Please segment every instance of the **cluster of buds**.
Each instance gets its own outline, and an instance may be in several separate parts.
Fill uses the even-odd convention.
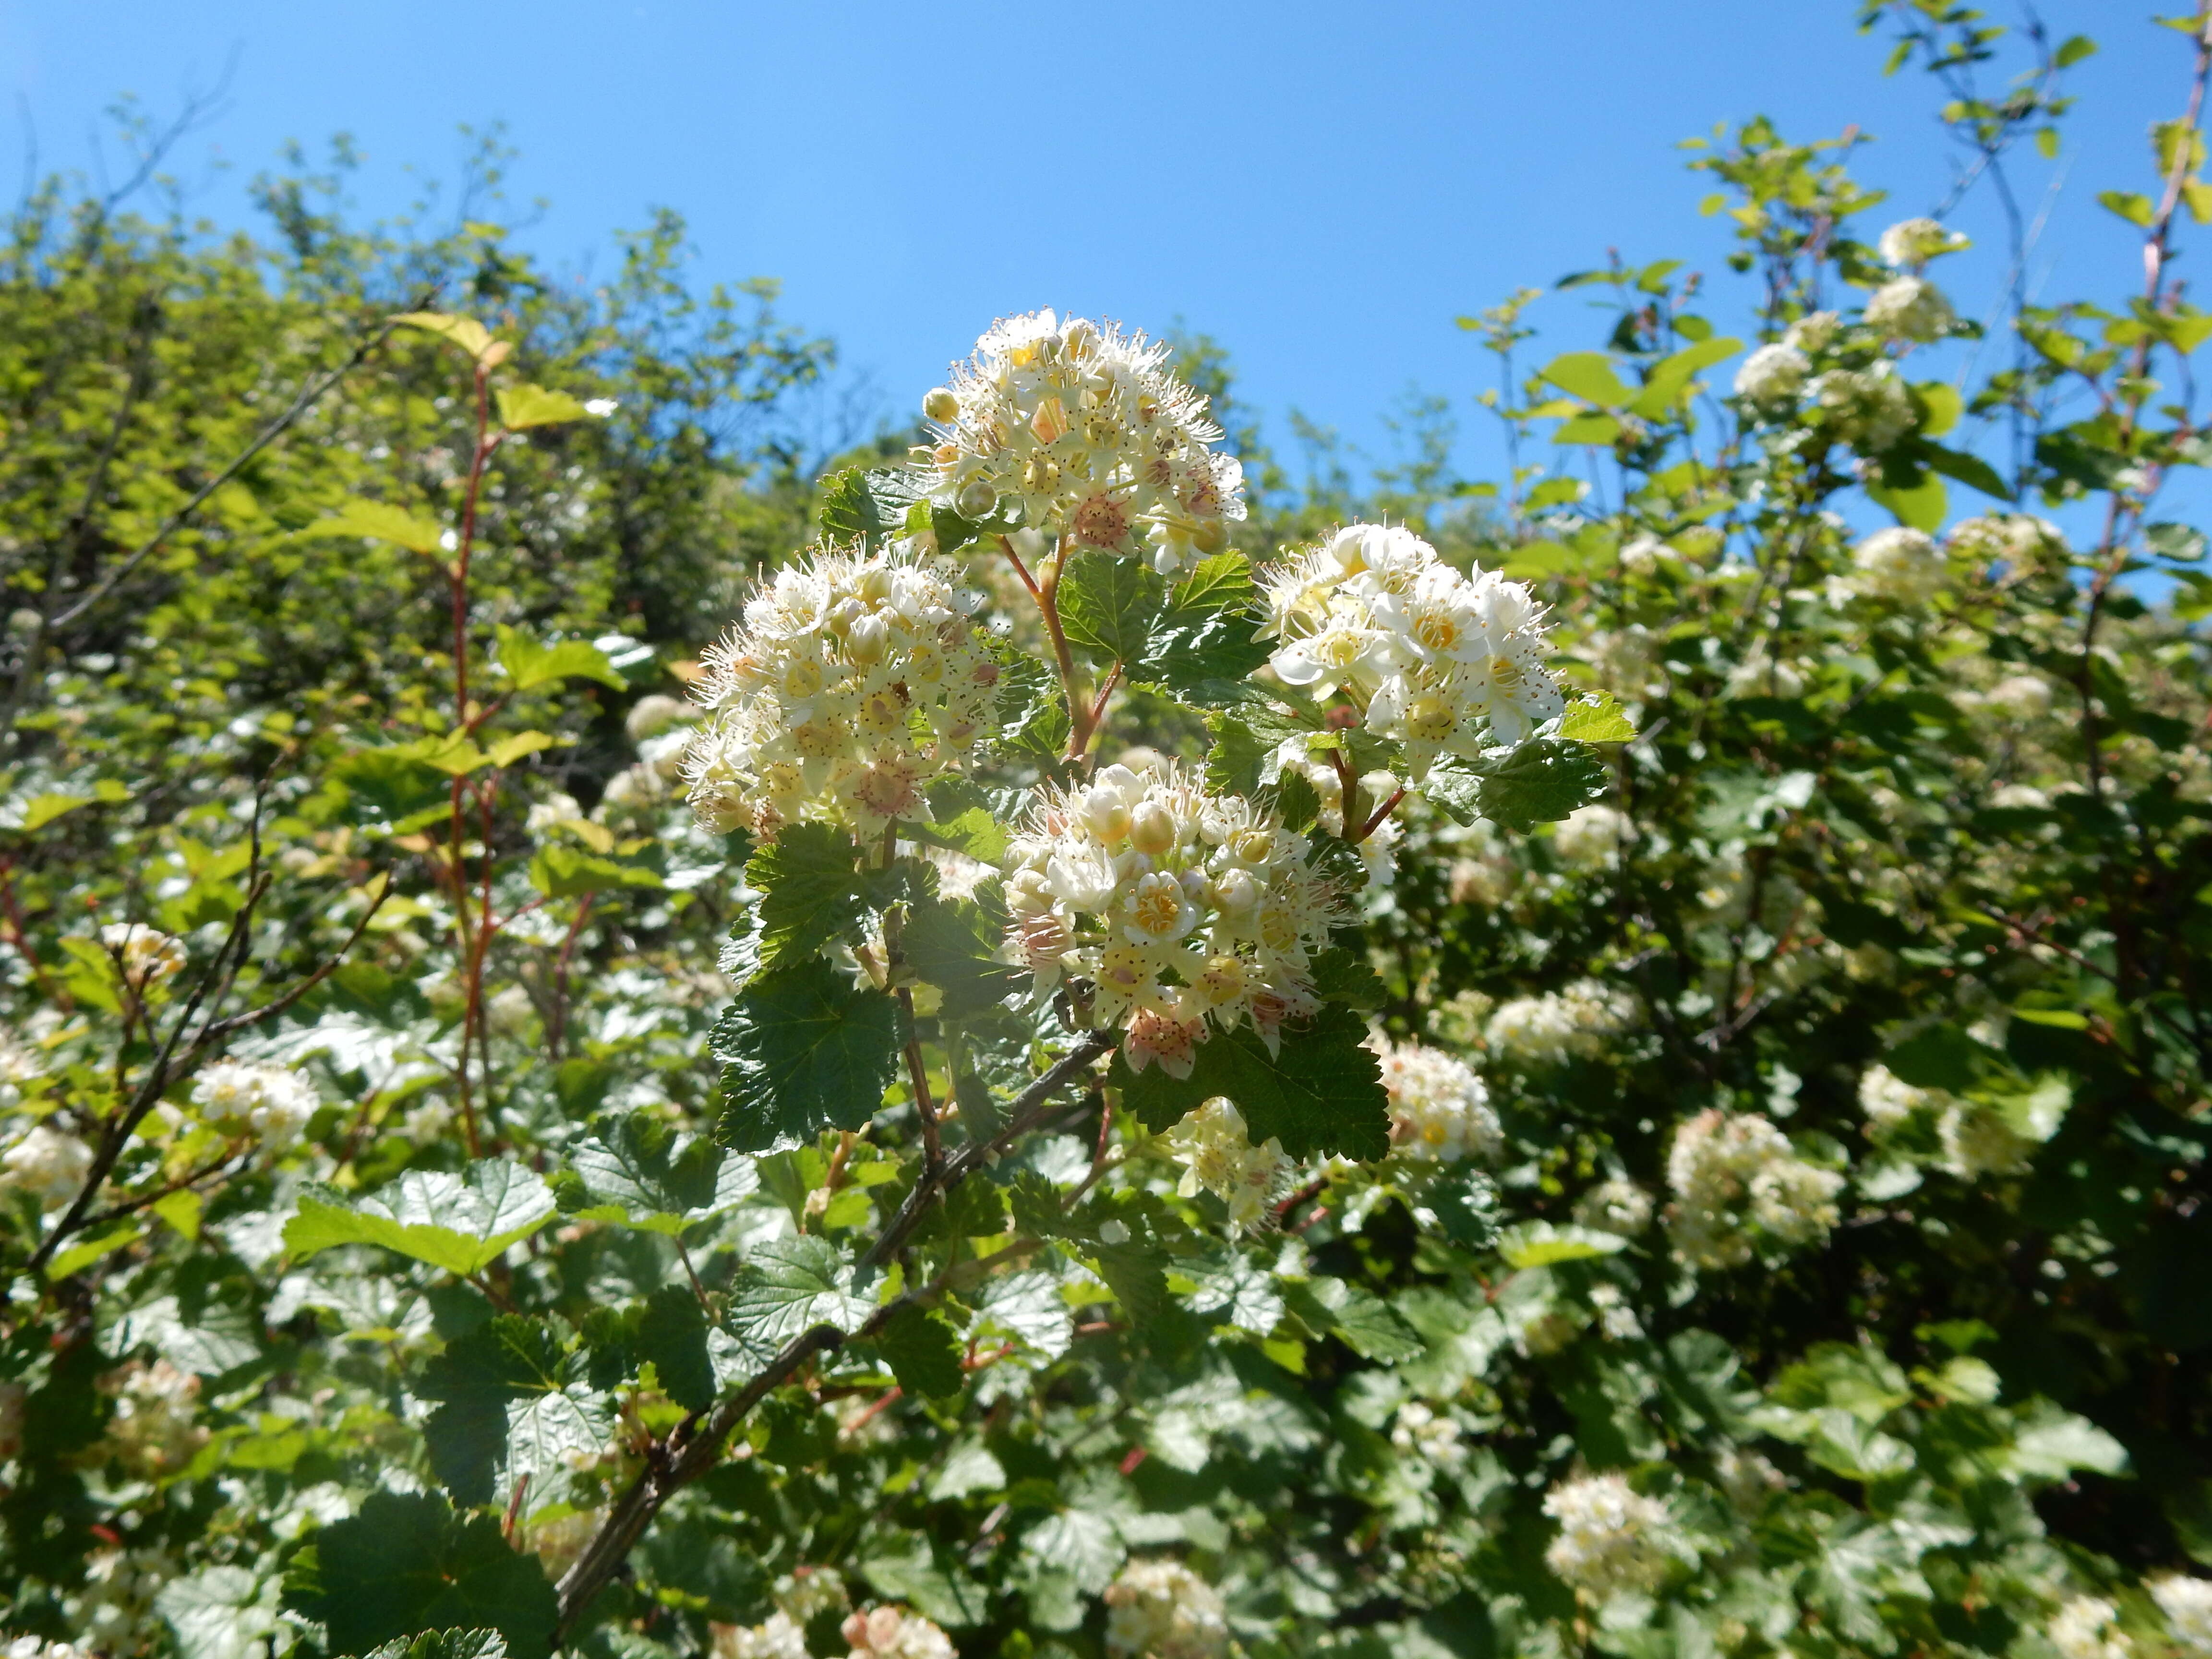
[[[1178,1561],[1157,1559],[1133,1560],[1103,1594],[1109,1611],[1105,1650],[1117,1659],[1217,1659],[1227,1650],[1230,1635],[1223,1598],[1214,1587]]]
[[[1362,525],[1340,530],[1321,546],[1269,572],[1266,583],[1269,634],[1283,641],[1269,660],[1279,679],[1321,698],[1342,692],[1364,726],[1403,744],[1408,777],[1418,784],[1443,754],[1476,760],[1490,747],[1516,744],[1565,709],[1564,696],[1547,666],[1543,611],[1527,586],[1486,570],[1465,576],[1405,528]]]
[[[14,1188],[33,1197],[44,1211],[57,1211],[73,1202],[81,1192],[95,1158],[93,1148],[82,1139],[42,1122],[29,1127],[0,1153],[0,1188]]]
[[[1201,1189],[1211,1193],[1225,1205],[1231,1225],[1243,1229],[1259,1228],[1291,1173],[1291,1163],[1275,1137],[1255,1146],[1242,1114],[1229,1099],[1218,1096],[1202,1103],[1167,1132],[1166,1143],[1185,1168],[1178,1192],[1184,1197],[1194,1197]]]
[[[1017,506],[1024,526],[1074,549],[1090,547],[1122,556],[1145,556],[1163,574],[1181,570],[1227,545],[1227,522],[1243,517],[1242,466],[1233,457],[1211,448],[1224,434],[1206,416],[1206,399],[1166,372],[1167,348],[1083,319],[1060,319],[1048,309],[999,321],[979,342],[973,356],[924,400],[938,441],[914,453],[922,489],[933,502],[976,520]]]
[[[1629,1029],[1634,1021],[1634,1004],[1624,991],[1587,979],[1573,982],[1563,990],[1511,999],[1497,1006],[1485,1027],[1485,1042],[1498,1059],[1527,1067],[1559,1065],[1573,1059],[1596,1057],[1610,1041]]]
[[[203,1121],[216,1132],[232,1136],[257,1138],[264,1150],[279,1150],[297,1139],[319,1103],[313,1085],[304,1074],[286,1066],[223,1060],[207,1066],[194,1081],[191,1099]]]
[[[1863,597],[1911,604],[1925,602],[1942,588],[1948,572],[1944,550],[1923,531],[1897,525],[1876,531],[1862,538],[1854,550],[1849,586]]]
[[[845,1621],[841,1632],[850,1648],[848,1659],[957,1659],[957,1653],[945,1632],[934,1623],[907,1609],[880,1606],[865,1612],[855,1612]]]
[[[1683,1122],[1676,1131],[1668,1163],[1668,1182],[1676,1197],[1668,1216],[1676,1256],[1692,1267],[1722,1268],[1744,1265],[1754,1258],[1823,1240],[1839,1219],[1836,1200],[1844,1182],[1841,1175],[1798,1158],[1788,1139],[1762,1115],[1731,1115],[1712,1108]]]
[[[114,923],[102,926],[98,937],[101,947],[118,961],[123,975],[133,991],[141,993],[173,977],[186,965],[187,955],[182,940],[144,923]]]
[[[1308,838],[1285,829],[1274,814],[1243,797],[1216,795],[1171,763],[1139,773],[1120,765],[1104,768],[1090,784],[1047,791],[1006,854],[1007,958],[1031,970],[1041,990],[1071,975],[1089,982],[1079,1002],[1096,1026],[1126,1025],[1128,1063],[1139,1070],[1156,1059],[1170,1075],[1187,1078],[1209,1028],[1229,1030],[1247,1021],[1273,1049],[1282,1022],[1318,1013],[1310,963],[1346,912],[1336,885],[1308,865]]]
[[[981,598],[956,590],[939,562],[829,550],[775,573],[745,605],[744,625],[708,652],[699,694],[711,717],[691,742],[684,769],[699,822],[718,834],[742,828],[767,839],[795,820],[833,822],[872,836],[891,822],[926,816],[922,791],[939,775],[962,767],[993,731],[993,692],[1000,671],[971,616]]]

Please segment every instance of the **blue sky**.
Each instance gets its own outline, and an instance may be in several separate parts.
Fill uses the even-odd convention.
[[[163,112],[237,56],[226,112],[179,153],[201,210],[223,221],[244,216],[244,182],[286,141],[351,132],[365,154],[361,206],[386,212],[457,165],[456,124],[503,119],[521,154],[511,194],[550,204],[522,235],[574,270],[657,204],[690,217],[704,277],[780,276],[790,318],[840,339],[846,364],[902,416],[994,315],[1050,303],[1159,331],[1177,319],[1220,337],[1279,446],[1292,406],[1387,457],[1383,416],[1410,387],[1452,398],[1462,422],[1462,465],[1494,472],[1497,449],[1469,400],[1488,370],[1454,316],[1604,259],[1680,257],[1722,281],[1714,316],[1728,327],[1724,224],[1697,215],[1707,182],[1684,170],[1679,139],[1765,111],[1794,135],[1830,135],[1852,121],[1878,136],[1860,171],[1894,193],[1867,228],[1933,205],[1954,163],[1934,125],[1935,86],[1917,70],[1881,77],[1886,41],[1855,32],[1850,0],[1711,0],[1668,7],[1617,0],[1365,0],[1360,4],[1136,0],[1090,9],[995,3],[611,0],[0,0],[0,64],[44,167],[89,166],[100,110],[125,91]],[[2100,189],[2149,189],[2146,124],[2180,106],[2187,44],[2130,3],[2045,0],[2052,34],[2092,33],[2104,48],[2072,75],[2081,100],[2035,279],[2047,295],[2121,299],[2141,282],[2134,236],[2093,203]],[[1998,276],[1992,202],[1977,196],[1957,219],[1983,246],[1937,268],[1970,315],[1985,306]],[[1584,295],[1559,294],[1533,313],[1558,349],[1595,344]]]

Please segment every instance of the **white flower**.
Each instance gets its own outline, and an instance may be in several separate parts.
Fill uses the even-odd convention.
[[[586,399],[582,404],[586,414],[596,418],[605,418],[616,412],[620,406],[618,400],[606,398]]]
[[[1920,276],[1904,275],[1884,284],[1868,301],[1863,313],[1866,325],[1893,340],[1925,343],[1939,339],[1949,331],[1956,320],[1948,301],[1933,283]]]
[[[1923,602],[1942,588],[1948,565],[1942,549],[1923,531],[1897,525],[1871,533],[1860,540],[1854,550],[1850,586],[1862,596],[1908,603]]]
[[[157,1547],[103,1551],[89,1559],[82,1587],[64,1599],[63,1611],[77,1647],[99,1655],[119,1655],[145,1650],[162,1626],[154,1605],[156,1595],[179,1572],[178,1564],[166,1551]]]
[[[1553,827],[1553,848],[1563,863],[1576,870],[1595,871],[1612,867],[1631,823],[1626,815],[1604,804],[1593,804],[1577,810]]]
[[[0,1186],[19,1189],[36,1198],[45,1211],[58,1210],[73,1202],[82,1190],[95,1157],[91,1146],[76,1136],[40,1122],[15,1139],[0,1157]]]
[[[1336,532],[1326,543],[1264,573],[1270,632],[1282,640],[1269,663],[1279,678],[1319,697],[1343,692],[1365,726],[1403,744],[1408,778],[1417,785],[1443,754],[1474,760],[1495,744],[1515,744],[1565,709],[1565,698],[1546,664],[1547,634],[1542,609],[1526,586],[1480,568],[1466,577],[1440,559],[1433,548],[1403,528],[1358,524]]]
[[[1232,1226],[1249,1229],[1261,1224],[1271,1201],[1284,1185],[1291,1166],[1278,1139],[1272,1138],[1258,1147],[1251,1144],[1243,1117],[1231,1100],[1218,1097],[1203,1103],[1165,1133],[1166,1144],[1186,1169],[1179,1189],[1184,1197],[1194,1196],[1203,1188],[1224,1201]]]
[[[1784,344],[1809,354],[1823,350],[1835,340],[1841,328],[1841,314],[1833,311],[1819,311],[1808,314],[1789,325],[1783,337]]]
[[[1092,547],[1125,556],[1146,556],[1164,574],[1182,569],[1227,546],[1227,522],[1244,516],[1241,463],[1212,447],[1224,434],[1206,415],[1206,399],[1167,372],[1168,348],[1079,318],[1061,322],[1048,310],[1000,320],[980,339],[974,356],[924,400],[938,441],[913,454],[921,488],[932,501],[975,520],[1017,508],[1025,526],[1073,547]]]
[[[1946,535],[1946,547],[1952,555],[1978,564],[2014,566],[2030,564],[2045,552],[2063,552],[2066,544],[2062,532],[2049,520],[2026,514],[1984,514],[1959,521]]]
[[[256,1136],[265,1150],[278,1150],[295,1141],[320,1103],[312,1081],[301,1073],[286,1066],[222,1060],[206,1066],[195,1079],[191,1097],[203,1121],[222,1133]]]
[[[1462,1440],[1461,1426],[1454,1419],[1440,1414],[1421,1401],[1408,1401],[1398,1407],[1390,1436],[1393,1446],[1415,1455],[1419,1461],[1446,1469],[1455,1469],[1466,1462],[1469,1449]]]
[[[1103,1595],[1109,1610],[1106,1644],[1108,1654],[1128,1659],[1218,1659],[1227,1651],[1229,1636],[1224,1604],[1218,1590],[1182,1564],[1168,1559],[1133,1559]]]
[[[44,1075],[44,1063],[39,1054],[21,1041],[13,1031],[0,1026],[0,1110],[12,1109],[21,1103],[25,1088]]]
[[[70,1643],[46,1639],[33,1635],[25,1635],[10,1639],[0,1638],[0,1659],[96,1659],[89,1650]]]
[[[2178,1643],[2195,1656],[2212,1656],[2212,1581],[2175,1574],[2153,1581],[2148,1588],[2166,1619]]]
[[[132,988],[142,989],[167,980],[185,967],[187,957],[182,940],[143,923],[116,923],[102,926],[98,937],[103,949],[120,957],[123,973]]]
[[[699,712],[694,706],[678,698],[662,694],[652,694],[640,699],[629,710],[624,720],[625,732],[633,744],[639,744],[668,731],[671,727],[696,720]]]
[[[1762,1115],[1733,1115],[1711,1108],[1678,1126],[1668,1158],[1668,1175],[1676,1201],[1669,1207],[1668,1222],[1676,1257],[1694,1267],[1729,1267],[1823,1239],[1839,1218],[1836,1201],[1844,1177],[1796,1158],[1789,1139]]]
[[[1620,1474],[1606,1474],[1580,1477],[1553,1487],[1544,1500],[1543,1512],[1560,1522],[1559,1534],[1546,1551],[1546,1564],[1557,1576],[1600,1602],[1624,1591],[1646,1592],[1657,1587],[1675,1561],[1695,1561],[1695,1552],[1676,1528],[1665,1502],[1638,1493]]]
[[[107,1427],[105,1447],[130,1472],[143,1478],[174,1474],[188,1464],[208,1438],[208,1431],[197,1422],[200,1381],[197,1376],[179,1370],[163,1358],[149,1364],[135,1361],[103,1378],[101,1388],[114,1396],[115,1408]]]
[[[1393,1116],[1392,1137],[1395,1148],[1403,1157],[1420,1162],[1455,1163],[1469,1157],[1493,1159],[1503,1148],[1502,1131],[1483,1080],[1462,1061],[1437,1049],[1417,1044],[1393,1044],[1378,1039],[1369,1045],[1378,1054]]]
[[[1991,687],[1986,696],[1987,705],[2015,720],[2027,720],[2048,713],[2054,703],[2054,692],[2049,681],[2038,674],[2025,673],[2008,677]]]
[[[1806,353],[1792,344],[1778,342],[1764,345],[1753,351],[1739,368],[1734,381],[1734,393],[1758,404],[1777,404],[1794,400],[1802,389],[1810,371],[1810,361]]]
[[[2048,1632],[2051,1642],[2064,1659],[2128,1659],[2133,1645],[2130,1638],[2118,1628],[2118,1609],[2111,1601],[2093,1596],[2075,1595],[2063,1603],[2051,1621]]]
[[[1914,426],[1915,410],[1905,386],[1895,373],[1895,365],[1886,361],[1865,370],[1832,369],[1815,377],[1806,388],[1835,435],[1862,455],[1877,455],[1893,447]]]
[[[2030,1164],[2037,1143],[2016,1133],[1998,1109],[1979,1102],[1950,1097],[1937,1125],[1945,1170],[1964,1180],[1975,1181],[1987,1176],[2018,1174]]]
[[[1499,1057],[1533,1066],[1556,1065],[1576,1057],[1592,1057],[1601,1053],[1609,1039],[1629,1029],[1634,1018],[1634,1006],[1625,992],[1586,979],[1570,985],[1564,991],[1508,1000],[1492,1012],[1485,1029],[1486,1043]]]
[[[1885,1133],[1904,1123],[1916,1111],[1931,1103],[1935,1092],[1905,1084],[1881,1064],[1876,1063],[1862,1074],[1857,1092],[1859,1103],[1872,1131],[1877,1134]]]
[[[1932,218],[1916,217],[1897,222],[1883,231],[1877,246],[1882,260],[1899,270],[1917,270],[1932,259],[1945,253],[1962,250],[1972,245],[1965,234],[1948,229]]]
[[[1000,671],[969,616],[974,602],[950,585],[948,567],[890,554],[871,556],[826,550],[767,579],[745,606],[744,625],[708,653],[701,696],[712,719],[692,741],[684,765],[691,803],[703,827],[721,834],[742,827],[765,839],[795,820],[834,823],[875,837],[889,823],[927,816],[921,792],[939,776],[963,766],[993,730],[993,693]]]
[[[848,1659],[957,1659],[957,1655],[945,1632],[932,1622],[902,1608],[879,1607],[864,1613],[856,1612],[845,1621],[842,1633],[852,1650]]]
[[[1638,1236],[1650,1225],[1654,1211],[1651,1195],[1632,1181],[1613,1176],[1585,1192],[1574,1208],[1573,1219],[1580,1225],[1626,1237]]]
[[[1088,786],[1044,789],[1006,855],[1006,958],[1030,969],[1042,988],[1071,973],[1091,982],[1088,1010],[1096,1024],[1127,1026],[1128,1062],[1139,1070],[1157,1060],[1172,1076],[1188,1077],[1198,1042],[1248,1021],[1273,1050],[1283,1021],[1319,1012],[1310,964],[1346,913],[1338,888],[1306,863],[1307,839],[1244,798],[1209,794],[1194,774],[1167,762],[1140,773],[1118,764],[1103,769]]]
[[[713,1625],[712,1650],[716,1659],[809,1659],[810,1650],[806,1644],[803,1627],[780,1609],[762,1624],[746,1627]]]

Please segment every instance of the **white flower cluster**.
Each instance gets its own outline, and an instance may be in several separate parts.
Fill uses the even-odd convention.
[[[1946,535],[1946,547],[1951,554],[1977,563],[2002,563],[2010,566],[2031,564],[2045,553],[2063,551],[2065,544],[2063,532],[2049,520],[2028,514],[1982,514],[1958,521]]]
[[[2030,720],[2049,713],[2054,704],[2055,694],[2051,682],[2037,673],[2026,673],[2007,677],[1995,684],[1982,697],[1983,706],[2015,720]]]
[[[1634,1019],[1634,1005],[1626,992],[1585,978],[1559,991],[1510,999],[1492,1012],[1485,1029],[1485,1041],[1494,1055],[1527,1066],[1559,1065],[1572,1058],[1595,1056],[1610,1039],[1628,1030]]]
[[[123,1655],[149,1650],[151,1638],[162,1627],[154,1603],[158,1594],[179,1572],[178,1562],[164,1550],[149,1547],[101,1552],[88,1561],[83,1586],[64,1600],[64,1611],[78,1647],[97,1655]]]
[[[1393,1147],[1404,1157],[1416,1161],[1451,1164],[1471,1157],[1493,1160],[1503,1149],[1503,1133],[1483,1079],[1462,1060],[1438,1049],[1414,1043],[1396,1044],[1378,1039],[1369,1044],[1378,1054],[1391,1109]]]
[[[1844,1183],[1842,1176],[1796,1158],[1789,1139],[1762,1115],[1729,1115],[1711,1108],[1678,1126],[1669,1154],[1667,1174],[1676,1199],[1668,1216],[1676,1256],[1693,1267],[1723,1268],[1743,1265],[1757,1255],[1823,1239],[1839,1218],[1836,1199]]]
[[[2027,1168],[2037,1143],[2017,1132],[1997,1108],[1941,1090],[1922,1088],[1906,1084],[1878,1062],[1861,1075],[1858,1100],[1869,1122],[1869,1133],[1879,1139],[1893,1133],[1917,1112],[1933,1114],[1942,1150],[1941,1166],[1949,1173],[1971,1182],[1988,1176],[2016,1174]]]
[[[1893,447],[1915,424],[1915,412],[1908,391],[1892,362],[1883,362],[1865,369],[1831,369],[1814,378],[1806,387],[1834,434],[1862,455],[1878,454]]]
[[[1811,313],[1790,324],[1784,332],[1782,343],[1808,354],[1816,354],[1826,349],[1835,342],[1842,330],[1842,318],[1838,312],[1824,310]]]
[[[1921,603],[1934,596],[1944,585],[1948,567],[1942,549],[1925,532],[1908,526],[1894,526],[1872,532],[1860,540],[1854,550],[1850,586],[1862,596],[1904,603]]]
[[[1206,416],[1206,399],[1167,372],[1168,348],[1079,318],[1062,323],[1045,310],[1001,320],[981,337],[971,359],[924,401],[939,441],[914,453],[923,489],[932,501],[975,520],[988,517],[1008,498],[1018,503],[1024,526],[1064,540],[1070,548],[1091,547],[1123,556],[1144,555],[1164,574],[1177,571],[1227,544],[1226,522],[1244,517],[1242,467],[1234,457],[1211,448],[1224,434]]]
[[[182,940],[143,923],[112,923],[102,927],[97,938],[102,948],[120,958],[122,971],[130,986],[141,990],[163,982],[186,966],[187,957]]]
[[[2112,1602],[2094,1596],[2077,1595],[2069,1598],[2052,1618],[2047,1631],[2051,1644],[2064,1659],[2127,1659],[2133,1648],[2132,1641],[2118,1627],[2118,1609]]]
[[[716,1659],[810,1659],[803,1627],[779,1609],[763,1623],[750,1626],[713,1626],[712,1650]]]
[[[766,839],[794,820],[837,822],[873,836],[892,821],[924,816],[923,788],[941,774],[959,768],[992,732],[992,694],[1000,671],[969,617],[980,599],[954,590],[939,562],[823,550],[809,561],[779,570],[745,605],[744,625],[708,653],[701,696],[713,717],[692,740],[684,765],[691,803],[702,826],[721,834],[742,827]]]
[[[319,1103],[313,1083],[303,1073],[287,1066],[223,1060],[207,1066],[194,1081],[191,1097],[204,1123],[219,1132],[235,1136],[253,1135],[265,1150],[278,1150],[296,1141]]]
[[[2149,1587],[2153,1598],[2166,1618],[2177,1642],[2189,1652],[2200,1657],[2212,1655],[2212,1581],[2175,1574],[2154,1581]]]
[[[1882,285],[1868,301],[1863,313],[1865,324],[1889,339],[1911,343],[1929,343],[1943,337],[1954,326],[1956,319],[1949,302],[1935,284],[1918,276],[1900,276]]]
[[[1965,234],[1950,230],[1934,219],[1923,216],[1904,220],[1887,228],[1878,240],[1878,249],[1882,260],[1899,270],[1917,270],[1936,257],[1972,246]]]
[[[863,1613],[856,1612],[845,1621],[842,1632],[851,1650],[848,1659],[958,1659],[946,1632],[929,1620],[901,1607],[879,1607]]]
[[[1268,1206],[1285,1184],[1292,1164],[1274,1137],[1255,1147],[1242,1115],[1231,1101],[1218,1096],[1202,1103],[1168,1131],[1164,1139],[1185,1169],[1179,1189],[1183,1197],[1194,1196],[1201,1189],[1212,1193],[1226,1205],[1231,1224],[1241,1228],[1257,1227],[1265,1218]]]
[[[1536,726],[1564,712],[1565,699],[1546,665],[1547,634],[1542,608],[1525,585],[1486,570],[1466,577],[1439,557],[1433,548],[1401,526],[1354,526],[1336,532],[1323,545],[1267,573],[1267,633],[1283,641],[1269,661],[1284,683],[1324,697],[1339,690],[1347,694],[1367,728],[1402,743],[1410,780],[1419,784],[1441,754],[1477,759],[1487,745],[1519,744]]]
[[[1785,342],[1775,342],[1759,347],[1749,355],[1735,374],[1733,388],[1735,395],[1759,404],[1778,404],[1792,401],[1801,393],[1811,369],[1810,361],[1804,351]]]
[[[0,1647],[0,1659],[95,1659],[89,1651],[70,1643],[49,1640],[33,1635],[23,1635],[6,1641]]]
[[[19,1190],[35,1197],[44,1211],[58,1210],[72,1202],[82,1189],[95,1158],[92,1146],[76,1136],[39,1122],[15,1139],[0,1158],[0,1187]]]
[[[136,1476],[147,1477],[175,1473],[191,1461],[208,1438],[208,1431],[197,1422],[200,1381],[197,1375],[180,1371],[163,1358],[149,1364],[136,1361],[107,1376],[101,1386],[114,1397],[115,1407],[106,1431],[105,1449]]]
[[[1224,1601],[1216,1589],[1180,1562],[1162,1559],[1132,1560],[1103,1595],[1109,1610],[1105,1646],[1109,1654],[1132,1659],[1218,1659],[1227,1650],[1230,1635]]]
[[[1091,981],[1090,1014],[1099,1025],[1127,1024],[1128,1063],[1139,1070],[1156,1059],[1172,1076],[1187,1077],[1210,1024],[1225,1031],[1247,1020],[1273,1048],[1283,1021],[1318,1012],[1310,960],[1346,915],[1338,887],[1307,864],[1308,841],[1244,797],[1213,795],[1177,766],[1165,763],[1140,774],[1119,765],[1104,768],[1090,785],[1047,790],[1006,855],[1007,957],[1033,971],[1041,989],[1072,972]]]
[[[1637,1183],[1624,1177],[1611,1177],[1588,1190],[1577,1203],[1572,1216],[1577,1224],[1626,1237],[1639,1235],[1650,1225],[1654,1212],[1651,1195]]]
[[[1601,802],[1580,807],[1553,828],[1553,848],[1563,863],[1575,870],[1589,872],[1611,868],[1631,826],[1628,816]]]
[[[1637,1492],[1619,1473],[1583,1476],[1553,1487],[1544,1498],[1543,1513],[1559,1522],[1559,1532],[1546,1552],[1546,1564],[1559,1577],[1597,1602],[1623,1592],[1648,1592],[1663,1581],[1674,1562],[1695,1560],[1694,1551],[1679,1532],[1666,1503]]]
[[[1407,1401],[1398,1407],[1390,1434],[1391,1443],[1400,1450],[1443,1469],[1456,1469],[1466,1462],[1469,1450],[1463,1440],[1461,1426],[1455,1419],[1440,1414],[1421,1400]]]

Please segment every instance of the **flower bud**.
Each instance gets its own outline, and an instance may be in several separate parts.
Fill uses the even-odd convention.
[[[923,401],[923,412],[927,418],[941,424],[950,423],[957,418],[960,409],[957,397],[950,388],[940,386],[929,391]]]
[[[964,485],[958,493],[955,503],[957,511],[964,517],[973,520],[984,518],[991,513],[997,501],[997,493],[987,481],[978,478]]]
[[[878,605],[890,597],[892,591],[892,577],[888,568],[881,565],[873,565],[862,571],[856,585],[856,590],[861,600],[868,605]]]
[[[1214,884],[1214,896],[1217,906],[1226,914],[1238,915],[1249,912],[1256,902],[1260,894],[1259,886],[1249,872],[1240,869],[1232,869],[1220,877]]]
[[[1138,851],[1154,856],[1165,853],[1175,845],[1179,838],[1173,816],[1158,802],[1147,801],[1139,805],[1130,817],[1129,836],[1133,845]]]
[[[890,626],[884,618],[875,616],[864,616],[853,623],[848,638],[848,648],[854,660],[862,663],[880,662],[887,653],[890,640]]]
[[[1192,537],[1193,544],[1203,554],[1212,555],[1223,551],[1228,544],[1229,533],[1226,523],[1219,518],[1210,518],[1200,521]]]
[[[1077,811],[1085,829],[1103,844],[1110,845],[1128,836],[1131,827],[1131,814],[1117,791],[1094,787],[1085,793]]]

